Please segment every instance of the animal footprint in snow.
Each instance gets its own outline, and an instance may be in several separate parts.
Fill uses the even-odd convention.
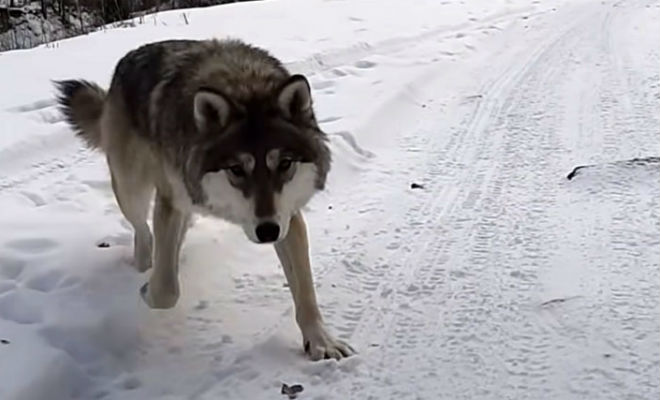
[[[367,69],[375,67],[377,65],[375,62],[367,60],[360,60],[354,63],[355,68],[356,67],[362,69]]]
[[[25,238],[23,239],[16,239],[6,243],[5,246],[15,251],[23,254],[27,254],[32,255],[45,253],[57,247],[58,243],[53,240],[46,238]]]

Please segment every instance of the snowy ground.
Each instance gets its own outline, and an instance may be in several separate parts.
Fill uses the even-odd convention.
[[[282,0],[185,11],[163,13],[134,28],[112,30],[60,42],[57,46],[0,54],[0,364],[0,400],[89,399],[278,399],[281,383],[304,385],[303,399],[658,399],[660,388],[660,164],[619,162],[660,154],[660,1],[642,0],[604,1],[459,0],[406,2],[390,0]],[[225,37],[229,34],[266,47],[312,80],[319,118],[331,136],[335,159],[328,190],[315,198],[308,211],[315,275],[322,309],[333,331],[351,342],[361,354],[342,361],[309,362],[303,355],[287,287],[272,248],[249,244],[240,230],[214,220],[198,219],[182,251],[182,298],[175,310],[151,311],[139,300],[138,289],[147,278],[128,266],[132,234],[115,205],[102,156],[83,149],[53,107],[50,79],[83,77],[107,84],[118,57],[142,42],[175,37]],[[587,164],[573,179],[565,179],[574,166]]]

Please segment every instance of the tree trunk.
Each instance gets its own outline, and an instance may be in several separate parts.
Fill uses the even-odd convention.
[[[83,18],[83,17],[80,6],[80,0],[76,0],[76,7],[78,15],[80,22],[80,29],[81,33],[85,33]]]
[[[40,3],[41,12],[44,19],[48,18],[47,17],[47,10],[45,2],[45,0],[41,0]]]
[[[66,25],[66,21],[67,22],[65,17],[66,15],[65,4],[65,0],[60,0],[59,2],[60,14],[60,18],[62,22],[62,23]]]

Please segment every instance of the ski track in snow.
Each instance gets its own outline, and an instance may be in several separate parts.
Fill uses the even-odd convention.
[[[175,310],[161,312],[145,309],[136,291],[147,277],[130,270],[131,230],[118,213],[101,155],[81,148],[48,98],[4,109],[12,135],[0,149],[0,204],[4,210],[0,223],[0,335],[0,370],[8,371],[0,390],[2,400],[59,398],[132,399],[245,399],[277,398],[282,383],[305,385],[300,399],[646,399],[660,396],[660,165],[618,163],[636,157],[659,156],[660,50],[654,37],[660,27],[659,1],[626,0],[617,2],[583,1],[542,6],[531,4],[454,24],[431,27],[422,33],[328,50],[287,64],[290,68],[310,75],[322,125],[329,132],[336,160],[327,191],[318,195],[307,209],[319,303],[333,332],[355,345],[360,355],[341,361],[308,362],[302,354],[287,289],[271,248],[249,245],[237,228],[199,217],[182,250],[182,300]],[[569,181],[565,177],[575,165],[590,165]],[[20,129],[44,131],[21,139]],[[424,186],[411,190],[412,181]]]

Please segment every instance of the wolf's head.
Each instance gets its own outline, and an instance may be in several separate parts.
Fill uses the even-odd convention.
[[[314,116],[309,84],[302,75],[294,75],[266,96],[257,97],[241,103],[218,90],[210,88],[200,88],[194,96],[194,116],[197,129],[206,138],[212,138],[201,153],[200,168],[200,186],[203,196],[201,207],[211,214],[241,225],[249,239],[258,243],[274,242],[287,236],[290,220],[310,199],[314,192],[323,188],[329,168],[330,156],[325,134],[319,129]]]

